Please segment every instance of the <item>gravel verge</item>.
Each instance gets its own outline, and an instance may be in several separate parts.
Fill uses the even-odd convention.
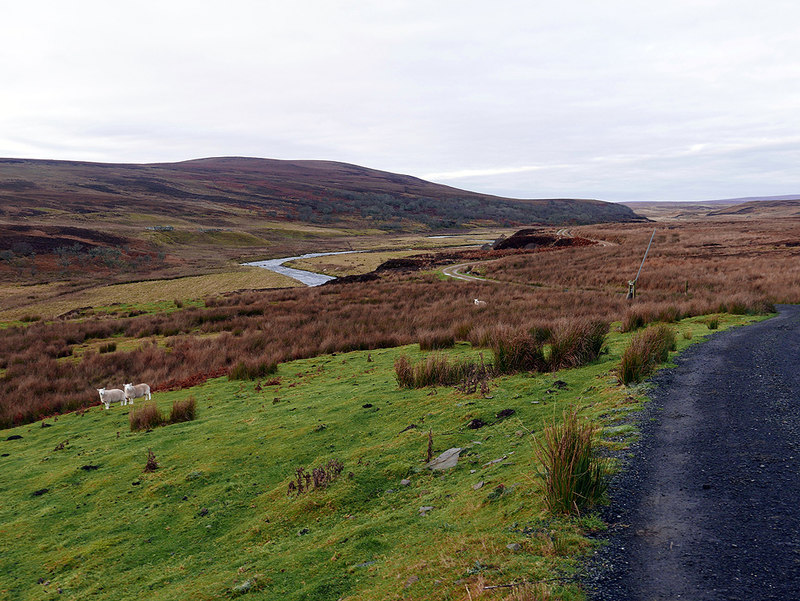
[[[583,585],[592,601],[663,600],[800,600],[800,359],[800,306],[778,306],[779,316],[756,324],[715,334],[704,343],[693,346],[676,359],[677,368],[661,370],[653,379],[654,388],[645,409],[637,415],[642,435],[630,450],[632,456],[611,484],[611,504],[604,511],[604,518],[611,526],[604,536],[608,544],[597,551],[587,566]]]

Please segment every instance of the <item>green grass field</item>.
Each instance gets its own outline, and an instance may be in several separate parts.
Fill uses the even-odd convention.
[[[554,518],[543,511],[534,450],[536,432],[572,405],[605,428],[600,445],[621,450],[635,433],[624,418],[639,406],[647,387],[622,388],[613,373],[630,334],[611,333],[602,359],[587,367],[551,374],[506,376],[493,381],[488,398],[449,389],[399,390],[394,378],[393,361],[403,352],[416,360],[426,355],[417,346],[325,356],[279,365],[277,384],[231,381],[221,378],[187,390],[154,394],[158,406],[167,413],[173,401],[195,396],[198,419],[133,434],[128,429],[128,407],[98,407],[33,424],[3,431],[0,440],[0,598],[9,600],[58,599],[222,599],[246,594],[260,600],[506,599],[511,589],[482,592],[482,586],[570,576],[592,544],[584,534],[600,525],[596,517]],[[328,488],[287,495],[297,467],[310,471],[334,459],[343,462],[343,472]],[[457,467],[435,474],[423,467],[430,430],[436,455],[451,447],[464,448]],[[692,331],[692,340],[678,336],[679,350],[710,332],[701,317],[674,324],[678,333]],[[578,586],[568,580],[547,584],[553,599],[582,599]],[[720,329],[754,320],[750,316],[721,316]],[[142,473],[150,448],[161,467],[151,474]],[[478,352],[463,342],[446,354],[478,356]],[[465,425],[476,417],[489,424],[473,431]],[[500,420],[495,415],[510,408],[515,414]],[[563,390],[553,385],[556,379],[567,383]]]
[[[25,315],[36,315],[45,318],[51,318],[78,307],[91,306],[95,307],[122,304],[149,312],[153,309],[158,310],[164,302],[170,303],[176,299],[183,301],[193,299],[202,299],[208,296],[237,290],[292,287],[300,285],[296,280],[258,267],[241,266],[231,271],[221,273],[177,278],[166,280],[156,280],[94,287],[42,301],[30,303],[23,307],[0,311],[0,320],[11,321]]]

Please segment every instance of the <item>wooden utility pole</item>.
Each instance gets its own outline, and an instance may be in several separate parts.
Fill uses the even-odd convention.
[[[655,227],[652,234],[645,253],[641,264],[636,276],[633,280],[628,280],[628,288],[627,299],[631,300],[635,299],[636,295],[636,283],[638,280],[642,270],[645,261],[653,240],[656,231]]]

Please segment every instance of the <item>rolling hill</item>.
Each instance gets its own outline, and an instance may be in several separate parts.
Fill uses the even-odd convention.
[[[102,219],[110,215],[121,217],[144,214],[167,222],[171,219],[186,220],[215,227],[226,227],[251,218],[390,230],[437,229],[474,224],[512,226],[527,224],[571,224],[637,220],[637,215],[626,206],[594,200],[562,199],[518,200],[465,191],[411,177],[333,161],[294,161],[233,157],[223,157],[159,164],[116,164],[24,159],[0,159],[0,218],[13,221],[19,218],[47,217],[68,212]]]

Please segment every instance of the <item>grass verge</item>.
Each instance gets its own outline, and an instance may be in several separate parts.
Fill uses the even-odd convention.
[[[62,589],[65,598],[174,600],[223,598],[247,593],[290,600],[467,599],[501,599],[509,595],[509,589],[484,590],[483,586],[561,577],[566,581],[546,584],[549,599],[581,599],[581,592],[568,579],[592,543],[583,535],[600,524],[590,515],[565,519],[548,513],[541,491],[533,436],[571,407],[604,429],[598,445],[621,450],[635,433],[625,429],[624,417],[641,402],[640,389],[620,386],[614,373],[631,335],[612,332],[606,342],[609,352],[585,367],[548,374],[503,376],[492,380],[490,395],[464,394],[450,388],[398,390],[393,363],[403,353],[417,363],[429,355],[416,346],[323,356],[279,365],[273,382],[214,379],[188,390],[156,393],[153,400],[162,413],[190,393],[196,400],[197,419],[146,432],[128,432],[128,407],[98,408],[8,430],[0,438],[0,592],[12,599],[40,599]],[[286,494],[298,471],[341,464],[341,473],[323,487]],[[430,430],[434,456],[454,446],[463,449],[457,467],[438,474],[424,468]],[[680,336],[679,350],[710,333],[699,317],[674,325],[679,332],[693,331],[692,341]],[[442,352],[453,361],[480,356],[466,343]],[[753,320],[743,316],[721,316],[719,329]],[[151,449],[159,468],[147,474],[141,471]],[[478,429],[467,427],[477,418],[485,424]]]

